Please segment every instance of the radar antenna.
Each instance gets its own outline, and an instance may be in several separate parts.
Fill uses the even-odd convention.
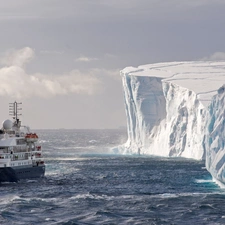
[[[13,117],[12,118],[16,121],[14,123],[16,127],[17,125],[18,129],[21,125],[21,122],[19,120],[18,116],[19,116],[23,115],[19,112],[23,109],[18,107],[23,103],[19,103],[15,101],[14,103],[9,103],[9,115]]]

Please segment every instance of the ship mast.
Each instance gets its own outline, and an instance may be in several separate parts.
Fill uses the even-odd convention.
[[[15,101],[14,103],[9,103],[9,115],[13,117],[12,118],[16,121],[14,121],[14,126],[18,128],[20,128],[21,124],[21,120],[20,122],[18,116],[19,116],[23,115],[19,112],[23,109],[18,107],[23,103],[19,103]]]

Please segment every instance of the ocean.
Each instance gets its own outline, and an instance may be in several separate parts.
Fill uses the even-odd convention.
[[[172,224],[214,224],[225,224],[225,191],[215,184],[206,169],[203,162],[185,159],[169,158],[160,158],[147,156],[127,155],[120,155],[113,152],[112,148],[126,142],[126,131],[121,129],[115,130],[40,130],[36,131],[39,135],[46,163],[46,173],[44,179],[22,180],[17,183],[0,183],[0,225],[59,225],[88,224],[147,224],[151,225]]]

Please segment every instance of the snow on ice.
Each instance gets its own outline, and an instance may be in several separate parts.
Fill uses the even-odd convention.
[[[137,67],[128,67],[121,71],[122,80],[124,89],[125,105],[127,120],[128,139],[126,143],[119,148],[121,153],[140,154],[144,154],[169,157],[183,157],[201,160],[206,158],[206,166],[214,178],[225,183],[225,100],[225,68],[225,62],[173,62],[169,63],[161,63],[145,65]]]

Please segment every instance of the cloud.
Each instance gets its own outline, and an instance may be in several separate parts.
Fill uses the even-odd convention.
[[[82,73],[78,70],[73,70],[66,74],[59,75],[39,74],[41,73],[33,74],[28,74],[24,68],[25,64],[29,62],[34,56],[34,50],[28,47],[18,50],[10,50],[1,61],[5,66],[0,69],[0,96],[9,96],[19,98],[30,98],[36,96],[45,98],[52,97],[57,95],[80,94],[92,95],[99,92],[101,90],[102,82],[97,76],[97,72],[90,71],[86,73]]]
[[[204,61],[218,61],[225,60],[225,52],[216,52],[212,54],[212,55],[205,57],[200,60]]]
[[[4,57],[0,59],[1,64],[5,65],[6,66],[15,66],[22,67],[27,63],[34,58],[34,50],[28,47],[26,47],[19,50],[12,49],[7,51],[4,56]]]
[[[91,58],[83,56],[80,57],[74,60],[77,62],[89,62],[94,61],[99,59],[97,58]]]
[[[120,73],[120,69],[108,70],[100,68],[95,68],[91,70],[90,69],[91,74],[99,75],[97,76],[100,77],[108,77],[113,79],[114,80],[121,81]]]

